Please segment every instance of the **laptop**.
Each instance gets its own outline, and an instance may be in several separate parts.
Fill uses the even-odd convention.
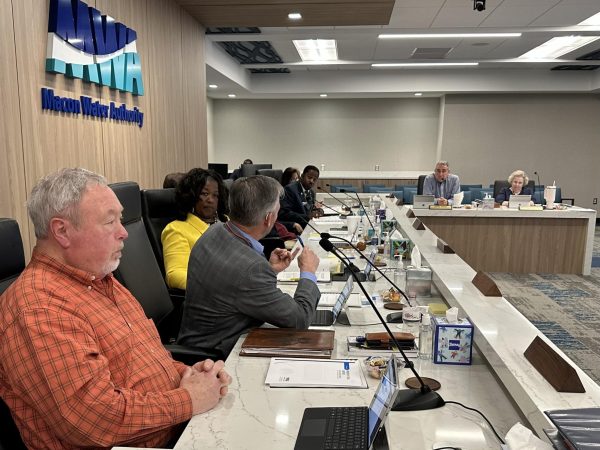
[[[517,209],[521,206],[529,206],[531,199],[531,195],[510,195],[509,200],[509,208],[512,208]]]
[[[365,267],[364,272],[367,281],[368,279],[369,281],[369,277],[374,266],[374,262],[377,255],[377,250],[375,247],[371,252],[368,258],[367,263]]]
[[[345,304],[353,290],[353,278],[349,277],[340,293],[332,310],[326,309],[316,309],[314,318],[310,326],[329,326],[335,324],[336,321]]]
[[[431,206],[435,204],[435,197],[432,195],[414,195],[413,200],[413,209],[428,209],[430,205]]]
[[[305,408],[294,450],[307,450],[346,449],[367,450],[372,449],[376,436],[383,425],[399,391],[398,384],[398,370],[395,358],[391,357],[388,362],[387,369],[379,384],[369,407]]]

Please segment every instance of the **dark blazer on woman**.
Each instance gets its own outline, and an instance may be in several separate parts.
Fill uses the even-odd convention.
[[[511,187],[504,187],[496,197],[495,200],[497,203],[501,203],[505,201],[509,201],[510,195],[514,195],[510,188]],[[522,190],[519,195],[533,195],[533,194],[529,188],[525,187]]]

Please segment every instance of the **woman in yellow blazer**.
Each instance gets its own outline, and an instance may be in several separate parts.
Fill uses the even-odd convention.
[[[176,188],[176,200],[178,208],[178,219],[168,224],[162,232],[161,237],[167,285],[172,288],[186,289],[188,263],[192,247],[210,225],[218,221],[226,221],[228,209],[228,192],[220,175],[212,170],[196,168],[191,170],[181,179]]]

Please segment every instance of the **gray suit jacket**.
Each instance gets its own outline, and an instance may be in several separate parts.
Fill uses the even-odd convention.
[[[460,181],[458,176],[454,174],[449,174],[446,180],[442,183],[438,183],[433,174],[428,174],[424,181],[423,188],[423,195],[434,195],[436,199],[442,197],[446,198],[451,205],[453,201],[453,195],[460,192]],[[440,190],[443,185],[443,195],[441,194]]]
[[[189,259],[187,285],[182,324],[179,335],[178,343],[206,349],[215,349],[227,356],[240,336],[251,328],[260,326],[265,322],[280,327],[305,329],[311,324],[320,295],[320,291],[314,282],[306,279],[300,280],[293,298],[276,287],[276,275],[265,258],[249,246],[234,236],[220,223],[210,227],[197,242],[193,248]]]

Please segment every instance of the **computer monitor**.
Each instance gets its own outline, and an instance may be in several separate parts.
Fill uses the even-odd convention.
[[[208,163],[208,168],[209,170],[213,170],[219,174],[223,179],[227,179],[229,175],[228,174],[228,164],[226,163]]]

